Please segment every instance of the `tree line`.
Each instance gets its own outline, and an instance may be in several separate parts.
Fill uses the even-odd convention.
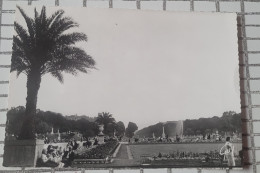
[[[184,123],[184,135],[189,135],[208,134],[214,132],[215,132],[217,129],[220,134],[224,134],[226,132],[236,132],[241,133],[242,131],[241,113],[237,113],[233,111],[228,111],[223,113],[221,117],[216,116],[209,118],[189,119],[185,120]]]
[[[136,124],[130,121],[126,128],[122,121],[116,121],[113,117],[113,115],[108,112],[103,112],[99,113],[97,117],[94,117],[95,121],[89,121],[83,116],[79,119],[74,120],[67,118],[60,113],[49,111],[43,111],[39,109],[36,111],[35,124],[35,130],[37,134],[46,134],[51,132],[53,127],[54,133],[59,130],[60,133],[67,132],[79,132],[85,137],[92,137],[96,136],[99,132],[99,124],[104,124],[104,129],[103,134],[110,136],[116,135],[117,136],[122,136],[133,137],[134,133],[138,128]],[[10,109],[7,113],[7,122],[6,133],[11,134],[15,136],[19,136],[22,126],[23,121],[26,116],[25,113],[26,108],[22,106],[17,106],[19,107],[14,107]]]
[[[224,135],[225,131],[230,133],[235,132],[241,133],[241,114],[233,111],[228,111],[223,113],[221,117],[216,116],[208,118],[191,119],[187,119],[183,121],[183,134],[186,135],[204,135],[209,134],[217,131],[215,130],[218,130],[219,134],[220,134]],[[166,123],[158,123],[144,128],[140,130],[135,134],[139,136],[140,137],[153,137],[153,133],[155,137],[157,137],[162,136],[163,128],[164,127],[165,132],[166,136],[172,137],[176,136],[177,132],[177,122],[168,122]]]

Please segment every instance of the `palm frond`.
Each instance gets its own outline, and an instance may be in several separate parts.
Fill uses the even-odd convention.
[[[16,32],[17,33],[19,38],[24,42],[22,43],[29,44],[30,42],[30,37],[27,32],[26,29],[24,29],[21,25],[16,22],[14,22],[14,28]]]
[[[63,45],[69,45],[77,43],[75,42],[83,41],[87,41],[87,37],[86,34],[82,33],[74,32],[75,33],[64,34],[59,37],[56,41],[56,44]]]
[[[27,65],[30,65],[30,55],[29,56],[28,51],[30,54],[31,47],[32,47],[31,42],[29,36],[24,28],[15,22],[15,30],[18,34],[18,35],[13,37],[13,44],[12,61],[14,61],[16,57],[24,58],[23,59],[25,63],[26,61]]]
[[[37,11],[35,7],[34,9],[34,16],[35,16],[34,20],[39,17],[39,13]]]
[[[46,7],[44,6],[43,5],[40,16],[39,17],[42,25],[45,25],[46,19]]]
[[[51,75],[59,80],[60,83],[63,83],[64,81],[64,79],[62,73],[59,71],[55,71],[51,72]]]
[[[14,36],[13,39],[13,48],[12,57],[17,57],[15,56],[22,57],[24,61],[27,65],[31,65],[30,63],[30,59],[27,59],[31,56],[27,55],[26,56],[26,52],[29,50],[26,50],[26,46],[24,46],[23,42],[16,36]]]
[[[47,62],[45,68],[44,73],[47,73],[58,70],[73,74],[73,75],[77,75],[77,71],[83,72],[84,73],[88,73],[87,69],[90,68],[94,68],[95,64],[95,62],[92,58],[91,56],[87,55],[85,51],[77,47],[69,46],[63,46],[65,47],[55,50],[52,56],[51,61]]]
[[[25,10],[21,9],[18,5],[17,7],[25,20],[27,25],[29,34],[30,34],[31,38],[33,38],[35,34],[34,21],[33,19],[28,16],[27,15],[24,11]]]
[[[23,57],[15,56],[14,54],[15,58],[15,60],[12,56],[11,63],[12,61],[11,66],[11,72],[16,71],[17,73],[17,77],[22,73],[28,74],[29,68],[27,63],[25,61],[24,63]]]
[[[55,24],[55,21],[59,21],[63,15],[64,13],[64,11],[63,10],[59,10],[57,11],[48,18],[47,19],[47,25],[49,29],[54,22]]]
[[[72,18],[68,17],[64,17],[57,21],[56,19],[55,22],[54,21],[52,25],[51,25],[49,29],[49,33],[50,33],[52,37],[56,37],[57,38],[59,36],[65,31],[71,28],[77,27],[79,26],[75,21],[74,22]]]

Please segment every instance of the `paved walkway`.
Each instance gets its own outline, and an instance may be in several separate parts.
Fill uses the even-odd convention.
[[[140,165],[140,160],[136,159],[133,158],[130,148],[127,144],[122,144],[117,154],[116,158],[113,158],[114,161],[112,163],[108,164],[86,164],[74,165],[76,167],[95,168],[105,168],[122,167],[120,168],[139,167]]]
[[[114,162],[111,164],[114,166],[118,165],[121,166],[129,167],[132,166],[136,166],[140,165],[140,162],[139,161],[134,159],[133,157],[129,146],[125,144],[122,144],[120,149],[119,150],[119,151],[116,158],[114,158]]]
[[[122,144],[120,149],[119,150],[117,154],[116,159],[128,159],[127,146],[124,144]]]
[[[128,145],[126,146],[128,157],[128,159],[131,160],[133,159],[133,157],[129,146]]]

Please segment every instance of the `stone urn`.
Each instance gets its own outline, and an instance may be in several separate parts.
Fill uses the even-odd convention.
[[[105,125],[101,124],[97,126],[99,126],[99,135],[98,133],[99,137],[101,135],[105,135],[103,134],[104,126]]]
[[[104,140],[104,133],[103,135],[104,126],[105,125],[101,124],[99,126],[99,131],[100,131],[98,135],[98,144],[102,144],[105,143]]]

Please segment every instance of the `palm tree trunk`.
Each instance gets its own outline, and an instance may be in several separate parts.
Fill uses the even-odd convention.
[[[38,70],[33,70],[28,74],[27,79],[27,94],[26,103],[25,118],[22,125],[21,132],[19,136],[19,139],[35,139],[35,125],[36,109],[38,92],[40,87],[41,80],[41,76]]]

